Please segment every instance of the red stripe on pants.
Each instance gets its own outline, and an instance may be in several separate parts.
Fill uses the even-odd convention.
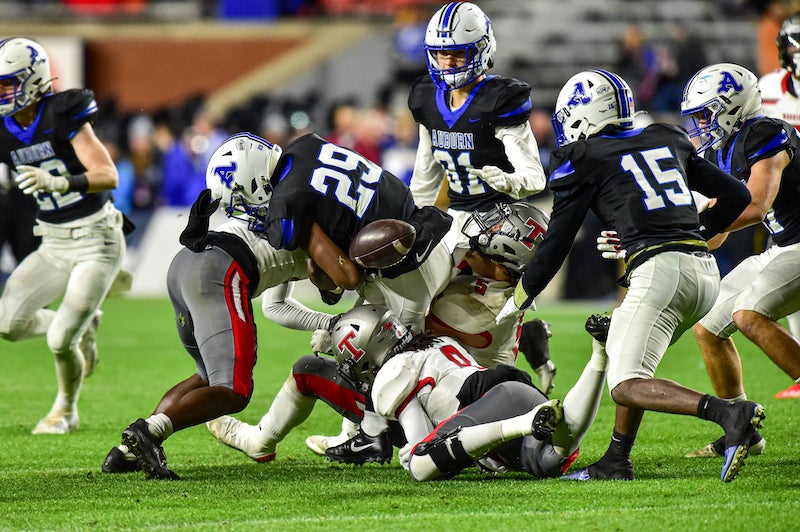
[[[302,373],[293,373],[293,377],[297,385],[300,392],[305,395],[312,395],[324,400],[358,416],[363,418],[363,408],[357,405],[364,405],[366,400],[365,396],[350,388],[344,387],[326,378],[315,375]]]
[[[233,391],[245,397],[250,397],[253,390],[253,369],[255,365],[257,344],[256,335],[248,289],[249,279],[239,265],[235,261],[226,273],[224,283],[226,303],[231,319],[234,351]]]

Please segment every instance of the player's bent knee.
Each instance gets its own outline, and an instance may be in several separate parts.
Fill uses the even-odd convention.
[[[741,333],[745,336],[749,338],[755,334],[756,330],[766,320],[771,319],[755,311],[749,310],[739,310],[734,313],[732,317],[735,324]]]
[[[427,481],[436,480],[442,477],[442,472],[437,467],[431,457],[426,455],[427,456],[412,456],[409,463],[409,472],[412,478],[417,481]]]

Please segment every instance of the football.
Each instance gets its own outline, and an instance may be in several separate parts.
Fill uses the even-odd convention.
[[[398,263],[408,254],[416,240],[416,232],[414,227],[405,221],[394,219],[384,219],[369,223],[356,234],[351,243],[349,249],[349,258],[362,267],[372,269],[385,269]]]

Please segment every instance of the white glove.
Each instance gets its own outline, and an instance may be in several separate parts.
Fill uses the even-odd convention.
[[[314,353],[332,354],[332,344],[330,332],[326,329],[316,329],[312,334],[310,345],[311,348]]]
[[[399,460],[402,467],[407,471],[409,470],[410,466],[410,462],[412,455],[412,450],[415,444],[408,443],[400,449],[398,455]]]
[[[520,312],[520,309],[515,302],[513,294],[506,302],[502,309],[497,315],[495,320],[497,324],[500,324],[506,317],[514,315]]]
[[[38,167],[26,165],[20,165],[16,167],[18,174],[15,181],[21,191],[25,194],[29,195],[41,190],[47,192],[57,192],[63,194],[67,192],[69,187],[69,182],[64,176],[56,176]]]
[[[600,235],[597,239],[597,249],[601,252],[602,258],[611,260],[624,259],[626,256],[626,250],[621,245],[616,231],[602,231]]]
[[[487,165],[479,169],[472,168],[468,169],[468,173],[478,177],[491,187],[496,190],[503,193],[511,193],[511,186],[509,176],[496,166]]]
[[[707,210],[712,200],[711,199],[696,191],[690,191],[696,204],[697,209],[698,213],[702,212]]]

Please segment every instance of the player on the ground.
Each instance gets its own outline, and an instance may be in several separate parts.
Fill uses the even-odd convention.
[[[616,231],[627,252],[625,280],[629,291],[612,315],[607,344],[609,360],[608,386],[617,405],[614,433],[609,449],[599,461],[568,476],[572,479],[634,479],[630,453],[645,410],[695,416],[721,424],[726,434],[722,480],[729,481],[736,477],[747,455],[749,440],[765,415],[761,405],[751,402],[732,403],[688,389],[671,380],[653,378],[667,347],[711,308],[719,288],[719,270],[704,240],[728,227],[750,200],[745,186],[698,155],[683,129],[656,123],[640,130],[633,127],[634,105],[631,89],[622,78],[605,70],[584,71],[570,78],[559,93],[553,120],[559,148],[553,155],[550,186],[555,198],[549,229],[504,311],[526,308],[553,278],[566,256],[589,208],[608,226]],[[690,189],[718,200],[699,217]]]
[[[796,13],[783,21],[776,43],[781,69],[767,74],[761,77],[758,82],[762,97],[763,110],[766,116],[780,119],[792,125],[796,130],[800,130],[800,13]],[[788,388],[777,393],[775,397],[781,399],[800,398],[800,384],[794,383]],[[800,313],[794,313],[787,316],[790,331],[796,338],[800,338]]]
[[[525,266],[533,255],[547,228],[547,217],[542,211],[524,202],[515,202],[510,204],[499,204],[487,213],[474,213],[464,229],[473,248],[467,252],[458,274],[442,293],[433,300],[430,312],[426,318],[426,331],[453,337],[466,346],[482,366],[494,367],[500,364],[515,365],[522,312],[509,316],[498,324],[495,320]],[[285,290],[279,294],[273,289],[269,302],[265,299],[264,308],[279,324],[302,329],[304,311],[295,303],[285,305]],[[310,436],[306,442],[317,454],[326,455],[333,460],[357,463],[386,460],[386,448],[382,448],[383,455],[377,456],[367,453],[349,453],[343,444],[325,445],[316,440],[325,436]],[[228,417],[229,421],[209,424],[216,436],[226,441],[245,441],[251,437],[250,426]],[[332,348],[329,331],[316,331],[311,345],[315,352],[330,352]],[[547,349],[546,330],[539,324],[542,334],[523,347],[533,355],[542,356],[540,352]],[[360,433],[354,423],[348,439],[354,437],[359,446],[366,445],[367,437]],[[236,436],[240,429],[245,436]]]
[[[706,67],[692,77],[685,89],[681,113],[695,119],[696,127],[688,134],[701,140],[705,158],[747,184],[752,199],[749,205],[725,230],[733,231],[762,221],[771,234],[773,245],[761,254],[747,258],[723,278],[715,304],[693,329],[711,381],[718,396],[731,401],[745,401],[739,354],[731,336],[738,330],[758,346],[793,380],[800,383],[800,342],[776,321],[800,309],[800,270],[796,267],[800,257],[800,159],[797,155],[800,139],[792,126],[781,120],[763,116],[760,92],[754,74],[739,65],[723,63]],[[717,440],[693,456],[718,456],[723,446]],[[763,449],[762,438],[756,433],[751,443],[756,453]]]
[[[433,205],[445,180],[448,188],[448,212],[454,219],[448,238],[456,248],[456,263],[469,246],[461,231],[471,212],[488,212],[498,203],[509,203],[540,192],[546,187],[546,177],[540,161],[537,143],[529,123],[531,109],[530,86],[525,82],[488,73],[492,66],[496,44],[491,21],[476,4],[468,2],[451,2],[439,9],[429,20],[424,40],[429,75],[418,78],[411,87],[408,105],[419,126],[419,141],[410,187],[417,205]],[[556,369],[549,357],[528,360],[539,377],[540,388],[551,387]],[[546,325],[531,321],[522,331],[522,343],[536,342]]]
[[[65,434],[79,428],[78,400],[83,379],[92,373],[97,362],[95,332],[99,308],[120,269],[125,253],[122,213],[113,207],[111,192],[117,185],[117,171],[109,153],[95,135],[93,125],[98,109],[92,91],[88,89],[53,90],[49,58],[42,46],[27,38],[11,38],[0,42],[0,161],[16,171],[16,184],[22,192],[34,196],[39,204],[34,233],[42,237],[42,244],[18,265],[7,280],[0,304],[0,337],[12,341],[46,335],[48,346],[55,356],[58,394],[49,412],[33,429],[33,434]],[[48,307],[60,299],[56,310]]]
[[[383,416],[398,421],[403,431],[394,437],[404,445],[400,452],[401,463],[417,481],[451,477],[466,467],[479,464],[484,471],[523,471],[539,477],[559,476],[575,458],[579,443],[593,421],[602,393],[607,360],[603,346],[609,317],[593,316],[587,322],[587,329],[594,337],[592,358],[573,389],[567,394],[562,411],[559,400],[551,401],[533,385],[528,374],[503,363],[492,369],[480,366],[464,347],[451,337],[413,336],[389,309],[368,304],[346,312],[334,326],[332,337],[337,361],[309,355],[297,360],[288,379],[257,427],[226,417],[210,422],[212,432],[224,443],[263,463],[275,459],[278,443],[309,416],[318,398],[357,422],[365,404],[372,403]],[[386,433],[374,446],[387,451],[385,462],[391,457],[390,436]]]

